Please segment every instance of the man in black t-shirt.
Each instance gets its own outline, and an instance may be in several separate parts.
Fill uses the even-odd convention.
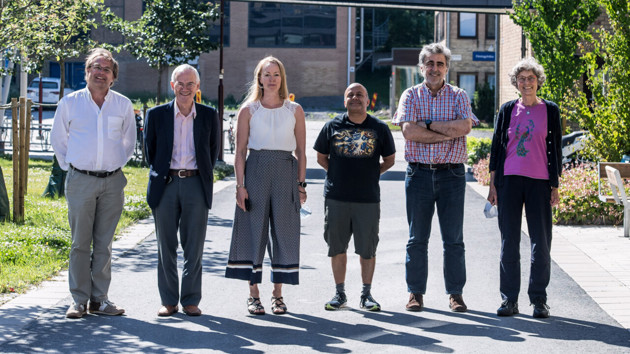
[[[360,307],[372,311],[380,311],[380,306],[371,295],[371,286],[375,265],[375,255],[378,239],[380,212],[380,192],[379,183],[380,175],[394,165],[395,157],[395,147],[392,135],[387,125],[366,113],[369,102],[367,90],[361,84],[353,83],[345,91],[344,104],[347,109],[347,113],[337,117],[323,127],[313,148],[317,151],[317,161],[327,172],[324,190],[325,202],[325,227],[324,236],[329,248],[328,255],[331,259],[333,274],[336,285],[336,295],[325,306],[325,310],[337,310],[347,302],[345,291],[345,276],[347,260],[346,252],[351,236],[354,235],[355,253],[359,254],[363,284],[363,289],[360,300]]]

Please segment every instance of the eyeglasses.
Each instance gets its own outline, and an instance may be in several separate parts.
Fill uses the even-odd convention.
[[[112,69],[108,67],[103,67],[98,64],[93,64],[89,66],[90,69],[106,73],[107,74],[108,74],[112,73]]]
[[[184,83],[177,81],[176,83],[175,81],[175,86],[177,86],[179,88],[184,88],[184,87],[189,90],[191,90],[195,88],[196,84],[196,82],[192,82]]]
[[[520,76],[516,78],[519,83],[526,83],[524,82],[532,83],[536,82],[537,78],[536,76],[532,76],[526,77]]]

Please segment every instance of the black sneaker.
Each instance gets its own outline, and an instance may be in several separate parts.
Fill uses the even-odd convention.
[[[325,309],[328,310],[332,311],[340,309],[345,303],[346,305],[347,299],[346,294],[343,292],[337,292],[335,296],[330,301],[325,304]]]
[[[507,300],[503,301],[500,307],[497,311],[497,315],[500,316],[511,316],[519,313],[518,307],[518,303]]]
[[[369,311],[380,311],[381,309],[380,304],[374,300],[374,299],[369,292],[368,294],[362,295],[361,294],[360,301],[360,308],[365,309]]]
[[[536,298],[531,305],[533,305],[534,306],[533,315],[534,318],[547,318],[550,316],[549,309],[550,307],[546,304],[546,300],[543,298]]]

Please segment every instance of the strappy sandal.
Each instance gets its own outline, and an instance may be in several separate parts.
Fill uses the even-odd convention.
[[[264,307],[262,305],[260,298],[249,297],[247,301],[248,308],[247,306],[247,308],[249,313],[255,315],[264,315],[265,313]]]
[[[273,313],[276,314],[283,314],[287,313],[287,307],[283,300],[283,297],[273,297],[272,295],[271,301],[272,303],[271,308]]]

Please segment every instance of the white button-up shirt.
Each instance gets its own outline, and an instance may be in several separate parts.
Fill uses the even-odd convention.
[[[74,92],[63,98],[58,104],[51,133],[51,143],[60,166],[64,170],[68,170],[70,164],[78,169],[93,171],[113,171],[125,165],[132,155],[135,147],[136,139],[136,126],[132,103],[128,98],[109,89],[101,109],[94,101],[89,90],[85,88]]]

